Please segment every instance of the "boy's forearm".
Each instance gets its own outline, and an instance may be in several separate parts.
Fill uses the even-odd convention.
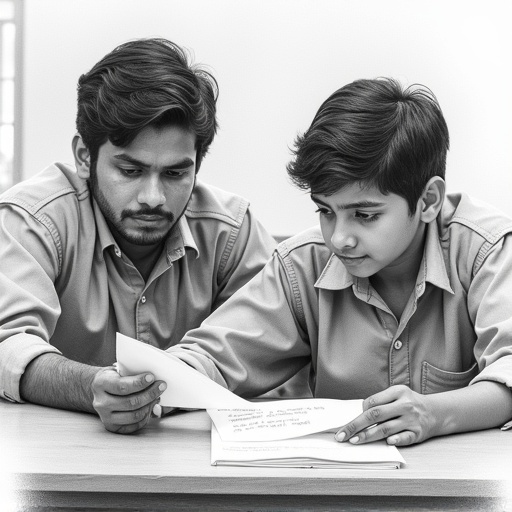
[[[34,403],[57,408],[90,412],[95,412],[93,405],[93,395],[91,385],[94,377],[100,368],[87,365],[70,360],[58,354],[46,353],[33,360],[27,367],[20,381],[20,393],[22,398],[28,402]]]
[[[504,385],[496,382],[488,381],[482,381],[470,386],[452,391],[428,395],[428,399],[431,403],[432,410],[436,420],[435,431],[431,434],[437,436],[496,427],[501,425],[512,418],[512,391]]]

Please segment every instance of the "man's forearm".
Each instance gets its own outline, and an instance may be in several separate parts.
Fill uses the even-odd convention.
[[[473,385],[452,391],[429,395],[436,418],[435,435],[444,435],[461,432],[491,428],[501,425],[512,418],[512,391],[504,385],[496,382],[488,381],[482,381]]]
[[[34,359],[27,367],[21,379],[20,386],[21,397],[28,402],[44,405],[57,408],[90,412],[95,412],[93,405],[93,395],[91,385],[94,377],[100,368],[87,365],[70,360],[60,355],[52,353],[46,353]]]

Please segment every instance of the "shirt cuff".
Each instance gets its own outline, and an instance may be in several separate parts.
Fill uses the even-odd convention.
[[[59,350],[37,336],[25,333],[22,333],[11,336],[0,343],[0,396],[12,402],[24,403],[20,395],[20,379],[29,363],[37,357],[45,353],[53,353],[62,354]]]

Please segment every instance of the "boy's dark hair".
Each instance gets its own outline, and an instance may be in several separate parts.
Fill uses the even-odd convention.
[[[211,74],[189,62],[187,53],[177,45],[165,39],[153,38],[135,40],[120,45],[98,62],[91,70],[80,77],[78,83],[78,108],[76,120],[76,127],[90,153],[92,165],[97,160],[99,147],[108,140],[116,146],[127,146],[142,129],[150,125],[160,126],[170,124],[177,124],[191,130],[196,135],[197,169],[217,131],[216,104],[218,93],[217,82]]]
[[[295,185],[316,194],[332,195],[348,184],[358,182],[363,186],[376,186],[383,194],[394,193],[406,199],[411,216],[415,212],[417,203],[426,184],[432,177],[439,176],[444,179],[449,139],[448,129],[440,107],[433,93],[425,87],[416,85],[403,89],[398,81],[388,78],[357,80],[337,90],[320,107],[309,129],[295,140],[294,159],[287,166],[288,174]]]

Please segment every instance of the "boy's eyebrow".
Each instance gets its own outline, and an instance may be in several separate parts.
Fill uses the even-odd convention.
[[[385,206],[386,203],[374,201],[364,200],[362,201],[354,202],[350,203],[337,205],[338,210],[358,209],[367,208],[372,208]],[[324,206],[328,208],[332,208],[328,204],[318,198],[313,194],[310,195],[311,199],[316,203]]]
[[[134,158],[124,153],[121,153],[113,156],[114,159],[120,160],[143,168],[147,168],[151,166],[144,162]],[[183,169],[195,165],[193,161],[190,158],[186,157],[182,160],[170,165],[165,166],[165,169]]]

